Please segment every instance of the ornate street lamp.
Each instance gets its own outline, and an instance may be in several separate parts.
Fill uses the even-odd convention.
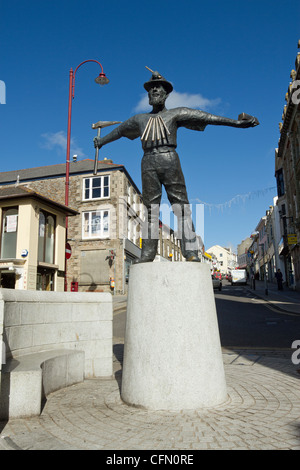
[[[81,63],[76,67],[75,72],[71,67],[69,74],[69,92],[68,115],[67,142],[66,165],[65,193],[65,205],[68,206],[69,202],[69,178],[70,156],[71,128],[72,101],[74,99],[75,83],[75,78],[77,70],[84,64],[88,62],[95,62],[100,66],[101,70],[100,74],[96,77],[95,82],[102,86],[108,84],[109,80],[106,76],[103,70],[101,63],[96,60],[89,59],[91,60],[86,60]],[[65,256],[65,291],[67,291],[67,259]],[[68,229],[68,217],[66,217],[66,242],[68,239],[68,235],[67,237]]]
[[[88,62],[95,62],[101,66],[101,72],[95,80],[96,83],[102,86],[108,84],[110,80],[106,76],[103,70],[101,63],[95,60],[86,60],[79,64],[76,68],[74,72],[71,67],[69,77],[69,94],[68,117],[67,142],[66,168],[65,197],[65,205],[68,206],[69,200],[69,175],[70,153],[71,129],[72,100],[74,99],[75,83],[75,79],[76,73],[80,66]]]

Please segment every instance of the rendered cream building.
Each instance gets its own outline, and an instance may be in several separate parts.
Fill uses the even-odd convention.
[[[237,255],[229,248],[224,248],[218,245],[215,245],[211,247],[207,250],[208,255],[209,254],[214,255],[217,261],[219,269],[222,274],[226,274],[228,273],[237,266]]]
[[[65,248],[66,231],[65,226],[66,216],[75,216],[77,212],[42,195],[25,187],[15,185],[0,189],[1,244],[0,249],[0,286],[6,288],[12,288],[28,290],[45,290],[64,291]]]

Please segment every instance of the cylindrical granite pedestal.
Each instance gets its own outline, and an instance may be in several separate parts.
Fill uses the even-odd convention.
[[[205,263],[181,262],[153,262],[133,265],[130,270],[122,381],[121,396],[126,403],[154,410],[166,410],[195,409],[215,406],[225,401],[227,395],[214,296],[209,266]]]

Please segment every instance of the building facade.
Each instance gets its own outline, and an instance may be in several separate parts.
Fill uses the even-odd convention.
[[[295,63],[295,69],[292,70],[290,75],[291,81],[285,96],[286,102],[284,108],[280,125],[280,136],[278,146],[275,152],[275,175],[277,182],[278,206],[281,222],[281,231],[280,256],[283,260],[285,268],[286,279],[288,286],[300,290],[300,89],[300,52],[298,52]],[[300,48],[300,40],[297,47]]]
[[[27,290],[64,291],[65,256],[66,222],[66,217],[72,218],[78,213],[65,206],[47,198],[34,191],[18,185],[0,188],[1,241],[0,246],[0,287]]]
[[[248,237],[240,243],[237,247],[237,262],[238,268],[243,269],[247,269],[248,263],[248,255],[249,247],[250,247],[252,243],[252,238]]]
[[[69,187],[69,205],[78,213],[73,217],[67,217],[67,240],[69,257],[60,271],[64,271],[65,283],[65,290],[72,291],[89,291],[112,292],[118,294],[126,293],[127,289],[130,265],[141,255],[141,228],[144,218],[142,199],[141,193],[123,165],[114,164],[110,159],[99,162],[97,175],[93,174],[93,160],[86,160],[70,162]],[[35,191],[61,205],[64,204],[66,187],[65,170],[65,164],[58,164],[43,167],[0,173],[0,190],[14,186],[17,182],[19,187]],[[179,243],[173,231],[162,224],[159,231],[160,238],[157,259],[163,259],[169,261],[183,261]]]
[[[281,224],[282,222],[278,205],[278,199],[276,196],[273,200],[273,205],[266,211],[266,215],[261,218],[254,231],[249,238],[249,246],[243,260],[247,260],[247,268],[250,279],[263,280],[276,283],[275,273],[279,268],[283,275],[283,281],[288,285],[288,278],[283,254],[284,246],[282,236],[282,229]]]
[[[291,81],[285,96],[286,103],[282,116],[282,121],[279,125],[280,133],[278,147],[275,151],[275,176],[277,184],[277,196],[273,199],[273,203],[260,220],[255,230],[251,236],[252,242],[248,251],[248,266],[250,277],[271,282],[276,282],[275,274],[278,269],[282,272],[285,285],[290,288],[300,290],[300,108],[300,53],[298,53],[295,63],[295,67],[290,74]],[[300,40],[297,46],[300,47]]]
[[[237,267],[237,255],[229,248],[225,248],[218,245],[213,245],[215,246],[210,247],[207,251],[208,254],[213,256],[216,261],[215,262],[216,265],[219,269],[221,273],[225,275],[231,273],[229,272]]]

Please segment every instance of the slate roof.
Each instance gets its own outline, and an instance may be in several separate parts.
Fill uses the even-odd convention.
[[[65,177],[66,173],[66,163],[57,164],[25,169],[16,170],[5,172],[0,172],[0,185],[4,185],[16,183],[18,179],[20,183],[25,183],[31,181],[52,178]],[[74,162],[70,162],[69,171],[70,176],[82,174],[93,174],[94,166],[94,160],[90,159],[85,159]],[[142,194],[127,171],[124,165],[111,163],[109,160],[107,162],[101,161],[98,162],[98,174],[104,171],[119,170],[124,172],[138,193]]]
[[[0,184],[10,184],[16,182],[19,175],[20,182],[32,181],[37,179],[41,179],[54,177],[65,176],[66,172],[66,163],[57,164],[32,168],[2,172],[0,174]],[[70,170],[69,168],[70,175],[74,174],[87,173],[93,172],[94,164],[94,160],[90,159],[85,159],[77,162],[70,162]],[[112,169],[124,169],[123,165],[99,162],[98,165],[98,172],[105,171]]]

